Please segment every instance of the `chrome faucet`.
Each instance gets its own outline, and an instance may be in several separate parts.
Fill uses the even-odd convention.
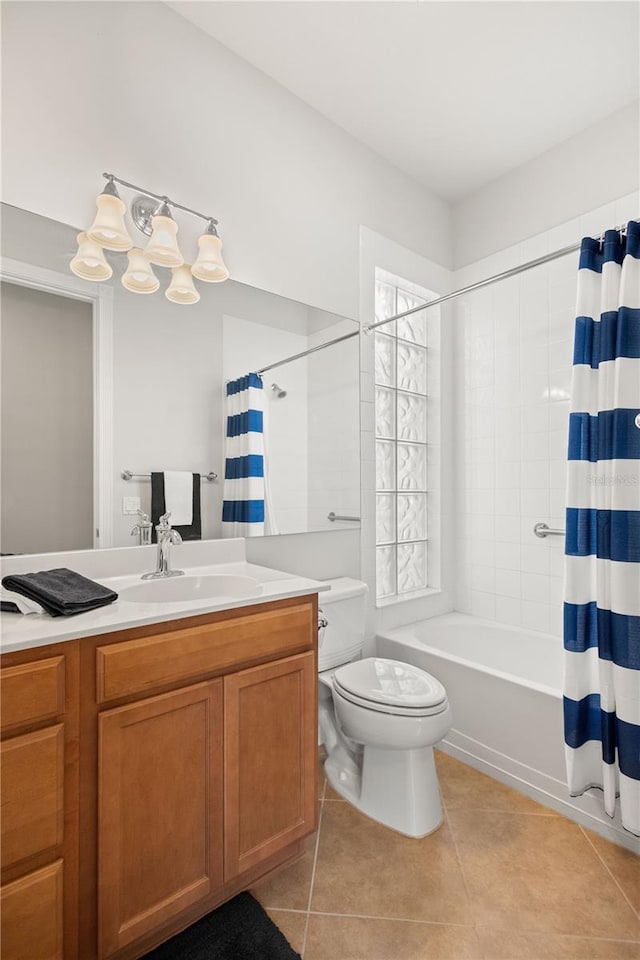
[[[184,571],[180,570],[171,570],[170,565],[170,548],[171,544],[178,544],[182,543],[182,538],[178,532],[172,529],[169,521],[171,514],[166,513],[160,517],[159,522],[155,529],[157,534],[157,567],[155,571],[143,575],[142,580],[161,578],[165,578],[184,575]]]

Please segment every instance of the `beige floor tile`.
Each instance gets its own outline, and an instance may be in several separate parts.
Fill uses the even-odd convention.
[[[637,960],[640,955],[637,943],[629,941],[600,940],[566,936],[545,936],[484,928],[480,927],[478,933],[487,960]]]
[[[307,917],[307,913],[297,913],[272,909],[266,911],[272,920],[280,930],[294,950],[301,954],[302,951]]]
[[[640,856],[610,842],[589,830],[584,830],[613,875],[637,911],[640,912]]]
[[[449,811],[449,820],[455,838],[476,924],[511,930],[633,940],[637,932],[637,918],[578,826],[563,818],[462,810]]]
[[[316,838],[316,833],[305,839],[305,853],[301,859],[273,876],[255,885],[251,892],[265,909],[272,909],[307,910],[312,877]]]
[[[479,960],[482,956],[475,931],[470,927],[401,921],[316,915],[312,914],[310,918],[304,960],[428,960]]]
[[[436,763],[442,796],[448,809],[506,810],[512,812],[518,812],[553,816],[557,814],[520,793],[448,755],[435,750]]]
[[[311,910],[321,913],[355,914],[388,918],[398,918],[449,923],[471,923],[468,901],[449,828],[445,825],[433,834],[421,840],[409,839],[368,819],[349,804],[325,801],[324,806]]]

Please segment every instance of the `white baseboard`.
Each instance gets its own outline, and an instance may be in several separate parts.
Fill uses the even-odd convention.
[[[570,797],[565,783],[519,762],[452,728],[446,738],[438,744],[438,749],[497,780],[609,840],[634,852],[638,853],[638,839],[623,829],[617,812],[615,819],[610,819],[604,811],[599,791],[589,792],[580,797]]]

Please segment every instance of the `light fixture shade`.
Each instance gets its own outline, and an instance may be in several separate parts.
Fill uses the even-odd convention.
[[[133,246],[133,242],[127,230],[124,219],[126,206],[120,197],[112,193],[103,192],[95,199],[98,210],[94,222],[87,232],[88,237],[105,249],[119,252],[128,250]]]
[[[221,282],[229,278],[229,272],[224,263],[221,254],[222,242],[218,236],[207,232],[199,237],[198,242],[200,252],[192,268],[192,273],[198,280],[209,282]]]
[[[94,281],[101,281],[109,279],[114,271],[105,258],[102,247],[88,237],[87,232],[82,232],[77,235],[78,251],[70,263],[70,269],[77,276],[83,279]]]
[[[158,290],[160,282],[153,272],[149,263],[142,250],[138,248],[134,248],[128,252],[129,265],[121,280],[123,287],[131,292],[143,294],[151,294]]]
[[[173,278],[170,285],[165,292],[165,296],[172,302],[180,304],[192,304],[197,303],[200,299],[200,295],[194,284],[191,272],[191,266],[187,263],[172,269]]]
[[[152,234],[144,252],[147,259],[153,264],[166,267],[176,268],[184,264],[184,259],[178,247],[176,237],[178,229],[178,225],[172,217],[159,214],[152,217]]]

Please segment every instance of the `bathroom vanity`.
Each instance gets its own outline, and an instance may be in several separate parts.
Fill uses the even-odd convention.
[[[58,619],[22,617],[21,621],[50,620],[48,640],[2,654],[2,937],[4,960],[138,958],[241,890],[302,854],[302,839],[316,828],[317,656],[317,592],[310,592],[193,615],[181,610],[177,617],[118,629],[114,610],[95,612],[62,625]],[[91,617],[91,634],[52,642],[56,630],[80,631],[83,617]],[[99,633],[100,617],[112,620],[105,632]]]

